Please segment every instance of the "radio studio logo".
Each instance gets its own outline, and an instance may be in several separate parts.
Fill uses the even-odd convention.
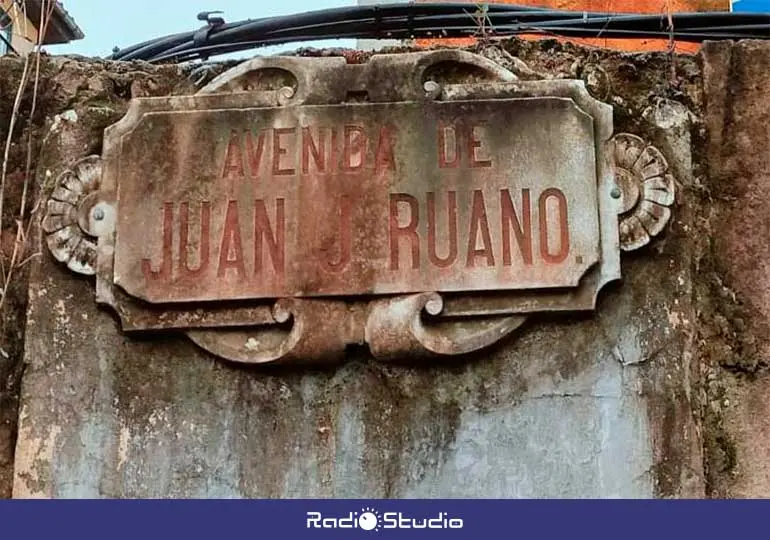
[[[371,507],[365,507],[360,512],[356,511],[342,516],[332,516],[324,515],[320,512],[307,512],[306,529],[360,529],[366,531],[379,531],[385,529],[462,529],[464,525],[463,520],[459,518],[451,517],[443,511],[430,516],[415,517],[401,512],[388,512],[382,513]]]

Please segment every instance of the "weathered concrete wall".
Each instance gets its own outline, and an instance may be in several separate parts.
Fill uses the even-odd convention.
[[[21,97],[12,136],[9,157],[5,165],[6,175],[3,192],[2,233],[2,274],[4,282],[10,269],[17,238],[29,238],[28,242],[20,242],[8,287],[1,293],[0,332],[0,497],[10,497],[12,489],[20,386],[25,365],[23,358],[29,271],[41,250],[38,243],[31,240],[29,222],[41,187],[52,179],[45,171],[67,161],[74,155],[100,151],[102,129],[120,118],[131,95],[147,95],[151,93],[191,92],[194,88],[176,68],[154,69],[152,78],[143,74],[132,65],[115,66],[109,71],[100,63],[81,64],[70,60],[43,58],[35,97],[35,71],[33,62]],[[0,139],[4,149],[14,111],[17,93],[24,74],[24,61],[8,57],[0,59]],[[61,132],[75,117],[74,110],[88,113],[78,123],[78,135],[71,131]],[[29,189],[24,210],[21,203],[26,183]],[[21,219],[23,226],[19,237],[17,223]],[[32,156],[28,162],[28,148]]]
[[[712,380],[712,395],[708,410],[711,422],[724,448],[715,463],[714,495],[741,497],[770,497],[770,379],[767,374],[770,362],[770,217],[770,48],[767,43],[743,42],[738,44],[714,43],[705,48],[703,55],[706,124],[709,136],[707,148],[713,217],[709,229],[712,240],[710,248],[713,259],[712,289],[719,300],[715,300],[715,317],[718,323],[716,335],[704,343],[704,349],[720,375]]]
[[[615,106],[615,131],[636,133],[657,146],[670,162],[680,185],[672,225],[654,244],[623,259],[624,282],[602,292],[595,314],[534,319],[495,349],[451,364],[423,366],[374,364],[365,350],[351,350],[346,365],[326,370],[246,369],[217,360],[180,337],[165,335],[141,338],[123,336],[113,315],[95,307],[92,281],[69,274],[42,249],[31,270],[18,443],[16,447],[14,497],[302,497],[701,497],[709,495],[760,495],[768,487],[753,475],[763,466],[751,453],[767,428],[755,415],[762,408],[761,385],[725,370],[744,356],[723,352],[762,333],[763,307],[737,318],[731,310],[745,293],[726,294],[717,285],[752,264],[708,237],[741,239],[740,204],[719,190],[743,189],[741,197],[757,196],[767,167],[755,151],[749,164],[729,159],[730,145],[715,139],[716,127],[733,123],[721,138],[754,146],[748,112],[743,121],[742,102],[767,103],[767,91],[751,82],[762,78],[752,54],[769,56],[768,45],[748,44],[706,50],[703,72],[696,59],[664,55],[621,55],[548,42],[506,44],[540,76],[585,78],[592,95]],[[128,96],[195,91],[175,69],[136,65],[99,65],[56,60],[45,74],[68,98],[49,103],[47,134],[36,168],[41,187],[76,158],[99,150],[101,130],[122,116]],[[711,148],[723,148],[723,173],[714,172]],[[736,97],[713,98],[726,86]],[[719,77],[745,82],[727,86]],[[756,223],[766,223],[757,204]]]

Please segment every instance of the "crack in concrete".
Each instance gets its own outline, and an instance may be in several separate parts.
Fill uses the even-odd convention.
[[[524,397],[524,400],[537,400],[542,399],[565,398],[569,399],[576,398],[605,399],[610,399],[617,400],[623,397],[619,395],[591,394],[575,393],[552,393],[548,394],[542,394]]]

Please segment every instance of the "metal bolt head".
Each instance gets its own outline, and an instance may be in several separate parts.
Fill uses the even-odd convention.
[[[104,210],[101,208],[95,208],[92,213],[93,217],[95,220],[100,221],[104,219],[105,215]]]
[[[614,186],[611,191],[610,194],[612,198],[616,199],[620,199],[622,195],[622,193],[619,187],[618,186]]]

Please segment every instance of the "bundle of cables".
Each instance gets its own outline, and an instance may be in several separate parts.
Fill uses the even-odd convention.
[[[660,38],[694,42],[728,39],[770,39],[770,14],[717,12],[679,13],[668,15],[644,15],[577,12],[500,4],[479,5],[451,3],[408,3],[328,9],[292,15],[226,23],[221,19],[209,19],[206,13],[198,17],[209,22],[206,26],[198,30],[158,38],[116,51],[110,58],[114,60],[142,60],[154,63],[190,61],[272,45],[328,39],[387,39],[452,38],[490,35],[495,37],[538,33],[568,37],[641,38]]]

